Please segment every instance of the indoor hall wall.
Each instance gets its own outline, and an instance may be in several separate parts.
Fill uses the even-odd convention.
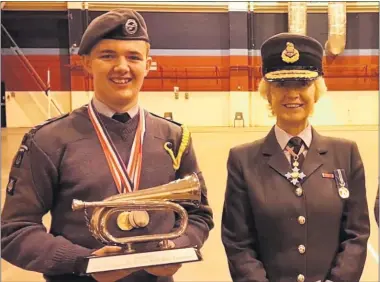
[[[6,91],[5,96],[6,119],[7,127],[10,128],[32,127],[43,122],[49,118],[48,99],[44,91]],[[59,111],[63,113],[71,112],[71,96],[70,92],[64,91],[51,91],[50,94],[51,98],[58,107]],[[51,113],[50,117],[54,117],[60,115],[57,109],[52,102],[50,108]]]
[[[235,112],[242,112],[245,122],[245,126],[271,126],[275,120],[271,115],[266,101],[256,92],[246,92],[242,91],[230,92],[189,92],[179,91],[177,100],[173,91],[167,92],[153,92],[145,91],[140,93],[140,102],[143,107],[156,114],[163,116],[165,112],[172,112],[175,121],[194,127],[219,127],[234,126]],[[314,113],[310,119],[313,125],[378,125],[378,91],[330,91],[320,99],[316,105]],[[15,92],[6,92],[6,105],[7,127],[30,127],[40,123],[47,119],[47,100],[42,92]],[[90,91],[73,91],[71,92],[51,92],[52,96],[64,113],[71,111],[87,103],[94,93]],[[33,93],[38,99],[40,106],[32,98]],[[242,122],[236,122],[236,126],[241,126]]]
[[[233,126],[234,122],[235,112],[242,112],[245,120],[245,126],[269,126],[273,124],[275,120],[271,115],[269,110],[267,101],[262,98],[258,92],[188,92],[179,91],[178,98],[176,100],[174,92],[141,92],[140,99],[141,105],[151,112],[163,116],[165,112],[172,112],[174,120],[192,126],[220,127]],[[316,105],[314,113],[311,118],[311,122],[316,125],[378,125],[378,91],[331,91],[321,97]],[[72,92],[72,107],[75,108],[85,104],[91,96],[91,92]],[[241,122],[236,122],[236,126],[241,126]],[[187,92],[188,99],[185,98]]]
[[[231,10],[194,12],[169,12],[143,11],[143,15],[146,19],[152,43],[150,52],[157,70],[150,72],[143,86],[143,91],[172,91],[174,86],[179,86],[182,90],[195,91],[256,91],[261,75],[260,47],[266,39],[277,33],[288,31],[288,17],[286,12],[258,12],[250,13],[243,9],[233,9],[232,4]],[[76,10],[74,14],[63,11],[4,11],[4,25],[20,47],[23,53],[40,77],[45,81],[48,68],[51,72],[51,91],[89,91],[93,90],[88,77],[83,71],[77,51],[71,44],[80,41],[83,17],[82,11]],[[371,12],[363,12],[347,13],[347,42],[344,52],[336,57],[325,56],[323,60],[326,83],[331,91],[363,91],[378,90],[379,82],[379,60],[378,55],[379,43],[378,13],[375,9]],[[1,63],[3,78],[7,91],[39,91],[39,87],[12,50],[7,40],[2,40],[2,59]],[[307,14],[307,34],[317,39],[323,46],[326,41],[328,33],[328,12]],[[90,20],[106,11],[91,11],[87,12]]]

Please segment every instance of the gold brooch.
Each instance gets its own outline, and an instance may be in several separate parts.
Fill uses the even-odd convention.
[[[281,56],[283,61],[287,63],[293,63],[299,60],[299,53],[297,49],[295,48],[293,43],[287,41],[285,50],[283,51]]]

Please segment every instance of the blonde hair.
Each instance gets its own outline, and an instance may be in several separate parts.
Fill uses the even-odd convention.
[[[269,109],[272,113],[274,115],[271,105],[270,100],[270,83],[263,78],[262,78],[259,83],[258,90],[261,96],[268,101],[268,105]],[[315,103],[318,102],[319,98],[327,92],[327,87],[324,79],[321,75],[320,77],[313,81],[315,88]]]

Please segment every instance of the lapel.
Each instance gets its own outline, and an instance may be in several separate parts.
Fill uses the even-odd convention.
[[[312,128],[312,141],[309,149],[306,156],[305,160],[303,164],[302,170],[306,175],[306,180],[305,178],[303,182],[305,182],[319,167],[323,165],[323,159],[322,155],[326,154],[328,150],[328,145],[323,137],[317,133],[313,127]]]
[[[263,149],[262,151],[264,156],[269,157],[268,165],[275,170],[286,179],[285,174],[291,170],[290,165],[285,155],[276,138],[274,128],[273,126],[271,130],[265,139],[263,145]],[[318,134],[312,126],[312,141],[301,170],[306,176],[302,182],[304,183],[323,163],[323,159],[321,155],[325,154],[327,151],[327,145],[323,137]]]
[[[275,170],[285,178],[285,174],[290,170],[290,165],[287,159],[276,138],[275,134],[274,125],[271,130],[265,139],[263,145],[263,155],[269,157],[268,164],[269,166]]]

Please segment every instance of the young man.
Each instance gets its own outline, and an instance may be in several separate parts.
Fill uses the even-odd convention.
[[[2,215],[2,257],[9,262],[24,269],[43,273],[47,281],[172,281],[172,276],[181,265],[160,266],[137,270],[122,270],[95,274],[91,276],[80,276],[75,271],[76,260],[86,256],[121,252],[120,248],[103,245],[92,237],[86,224],[83,212],[73,211],[71,207],[73,199],[88,201],[99,201],[118,193],[126,193],[162,185],[196,172],[202,184],[202,195],[200,207],[188,206],[189,224],[184,235],[173,240],[175,248],[190,246],[202,246],[213,227],[212,212],[208,204],[206,187],[197,162],[191,139],[180,125],[155,116],[140,107],[138,103],[138,95],[150,67],[149,40],[146,24],[141,15],[130,9],[117,9],[102,15],[91,22],[84,34],[79,49],[85,69],[93,77],[95,94],[93,99],[89,104],[63,116],[36,127],[26,134],[12,165],[5,204]],[[176,218],[173,212],[149,211],[149,221],[147,226],[126,231],[117,226],[117,217],[111,218],[110,229],[115,237],[135,236],[146,234],[162,234],[170,232],[176,224]],[[53,217],[49,234],[42,224],[42,218],[49,211]],[[149,250],[151,242],[135,247]],[[126,173],[119,174],[115,167]],[[117,156],[112,164],[112,155]]]

